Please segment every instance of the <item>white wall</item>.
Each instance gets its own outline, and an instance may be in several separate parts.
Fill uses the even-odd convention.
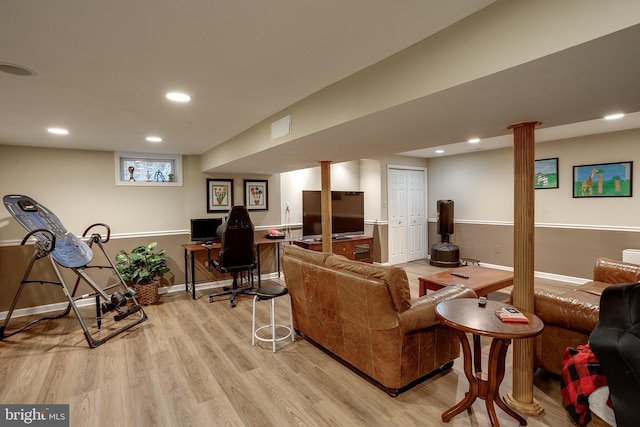
[[[303,169],[280,174],[281,190],[282,224],[302,224],[302,190],[321,190],[321,173],[319,165],[318,167]],[[360,174],[360,165],[359,161],[352,161],[343,163],[331,164],[331,186],[332,190],[343,191],[361,191],[360,185],[361,183]],[[286,210],[287,202],[289,206],[289,215]],[[365,200],[369,197],[366,193]]]
[[[113,233],[133,233],[188,229],[187,216],[188,195],[186,186],[130,186],[115,186],[114,152],[71,150],[8,146],[0,146],[0,195],[13,194],[28,195],[52,211],[69,231],[79,235],[91,224],[101,222],[108,224]],[[0,240],[21,239],[26,232],[13,221],[7,221],[12,216],[3,207],[0,211]],[[188,175],[190,169],[188,159],[183,159],[183,172]]]
[[[640,227],[640,205],[638,201],[638,170],[633,178],[633,197],[579,198],[573,198],[573,166],[614,162],[635,161],[636,167],[640,164],[640,129],[593,135],[563,140],[535,144],[536,159],[559,157],[559,188],[535,191],[536,205],[535,217],[536,223],[622,227]],[[436,201],[442,199],[455,200],[455,220],[484,221],[513,221],[513,149],[508,148],[498,150],[482,151],[469,154],[428,159],[429,187],[429,218],[436,217]]]
[[[206,178],[226,178],[234,180],[234,204],[243,204],[243,179],[267,179],[269,183],[269,211],[251,211],[252,220],[257,228],[280,225],[280,176],[209,175],[200,172],[200,156],[182,156],[183,186],[115,186],[115,162],[113,152],[0,145],[0,197],[9,194],[23,194],[31,197],[52,211],[70,232],[80,236],[90,224],[101,222],[110,226],[113,235],[172,233],[188,233],[191,218],[215,217],[225,216],[226,212],[207,213],[206,196]],[[8,211],[3,206],[0,210],[0,242],[21,240],[26,231],[12,219]]]
[[[365,194],[365,219],[368,221],[380,221],[382,218],[382,179],[379,160],[367,160],[360,160],[360,185],[361,189]]]
[[[513,217],[513,152],[511,148],[497,150],[485,151],[468,154],[429,159],[428,164],[428,214],[429,218],[437,217],[437,200],[454,200],[454,215],[456,219],[488,221],[511,221]]]

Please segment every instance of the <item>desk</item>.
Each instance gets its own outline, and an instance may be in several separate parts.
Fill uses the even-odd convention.
[[[459,283],[474,290],[478,296],[486,296],[490,293],[509,286],[513,285],[513,273],[508,271],[479,266],[471,265],[441,272],[427,276],[419,278],[419,296],[425,295],[427,290],[439,290],[446,286]],[[450,274],[453,272],[468,276],[464,278]]]
[[[465,298],[443,301],[436,306],[436,316],[442,323],[451,327],[455,330],[462,345],[465,375],[469,383],[469,390],[465,395],[464,399],[442,414],[442,421],[447,422],[456,415],[469,408],[478,397],[485,400],[488,413],[492,426],[499,426],[494,406],[494,402],[506,413],[517,420],[522,425],[527,425],[526,420],[510,408],[506,404],[499,395],[499,388],[505,373],[505,358],[511,339],[517,339],[533,337],[541,333],[544,326],[542,321],[533,314],[521,311],[529,319],[529,323],[503,323],[494,313],[508,305],[494,301],[488,301],[485,308],[480,307],[476,299]],[[480,336],[492,337],[489,355],[487,374],[482,374]],[[469,342],[465,333],[473,334],[474,351],[472,368],[472,356]]]
[[[191,278],[191,285],[192,299],[195,299],[195,253],[203,251],[207,251],[207,248],[201,244],[190,243],[192,244],[183,244],[185,259],[185,291],[189,293],[189,278]],[[261,238],[254,238],[254,244],[256,247],[258,276],[258,283],[260,287],[261,281],[260,250],[260,246],[265,245],[276,245],[277,253],[277,265],[278,277],[280,277],[280,243],[290,243],[295,239],[269,239],[261,237]],[[212,249],[220,249],[220,243],[215,243],[211,245]]]

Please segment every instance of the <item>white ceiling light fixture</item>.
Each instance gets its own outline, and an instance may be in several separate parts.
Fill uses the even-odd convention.
[[[170,92],[166,94],[166,98],[172,101],[176,102],[185,103],[190,101],[191,97],[188,95],[184,93],[178,92]]]
[[[37,75],[34,71],[22,66],[8,63],[0,62],[0,72],[1,72],[21,77],[31,77]]]
[[[474,144],[480,142],[480,138],[472,138],[468,140],[468,142]]]
[[[162,138],[155,136],[148,136],[150,137],[146,137],[146,141],[150,142],[159,143],[157,142],[162,142]]]
[[[444,153],[444,150],[440,149],[439,149],[435,151],[436,154],[440,154]]]
[[[52,134],[61,135],[65,135],[69,134],[69,131],[67,129],[59,128],[48,128],[47,131]]]
[[[614,114],[608,115],[603,118],[606,120],[616,120],[621,118],[624,117],[624,114],[620,113],[618,113]]]

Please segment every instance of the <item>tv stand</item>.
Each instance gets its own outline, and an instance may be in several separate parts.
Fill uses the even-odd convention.
[[[340,237],[337,239],[332,239],[332,252],[336,254],[343,255],[349,259],[356,260],[369,263],[373,263],[373,237],[360,236],[356,237]],[[311,241],[307,240],[297,240],[292,243],[304,248],[315,251],[322,251],[322,242],[315,239]]]
[[[349,236],[348,236],[332,236],[332,241],[345,240],[349,240],[353,238]],[[322,237],[317,237],[315,238],[311,239],[316,242],[322,242]]]

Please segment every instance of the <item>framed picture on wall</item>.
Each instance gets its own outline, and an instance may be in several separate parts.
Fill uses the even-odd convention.
[[[207,212],[210,213],[212,212],[227,211],[233,206],[233,179],[207,179]]]
[[[558,158],[549,158],[545,159],[535,160],[535,189],[557,189],[559,186],[558,163]]]
[[[268,180],[244,180],[244,197],[245,205],[248,210],[268,210]]]
[[[607,163],[573,166],[573,198],[598,197],[632,197],[632,172],[633,162],[627,161],[628,162]]]

